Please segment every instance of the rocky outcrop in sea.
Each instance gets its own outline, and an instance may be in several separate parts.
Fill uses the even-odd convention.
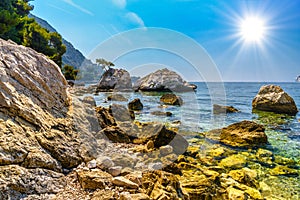
[[[273,112],[278,113],[282,113],[291,115],[295,115],[298,111],[297,107],[293,98],[288,95],[280,86],[272,85],[267,85],[261,87],[258,93],[255,97],[252,102],[252,107],[254,111],[256,110]]]
[[[98,84],[97,85],[97,92],[118,91],[132,91],[132,83],[130,75],[127,70],[121,69],[109,68],[102,76]]]
[[[159,70],[158,70],[136,81],[134,85],[134,90],[137,91],[157,91],[178,92],[190,92],[195,90],[197,86],[190,84],[182,79],[182,77],[175,72],[170,70],[166,68],[163,69]]]

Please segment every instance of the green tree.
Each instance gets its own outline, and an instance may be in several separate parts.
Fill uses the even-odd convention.
[[[63,69],[62,67],[62,72],[67,80],[76,80],[77,75],[79,71],[79,70],[74,69],[74,67],[69,65],[64,65]]]
[[[30,47],[41,53],[45,54],[57,64],[60,66],[62,65],[62,55],[65,53],[66,49],[62,42],[62,37],[57,33],[51,33],[47,30],[41,27],[34,19],[28,18],[27,14],[34,8],[29,3],[30,0],[1,0],[0,5],[0,37],[4,39],[10,39],[14,41],[19,44]]]
[[[112,62],[108,61],[104,60],[106,59],[101,58],[100,59],[96,59],[96,63],[104,70],[106,71],[111,68],[111,67],[115,66]],[[107,67],[108,69],[106,69]]]

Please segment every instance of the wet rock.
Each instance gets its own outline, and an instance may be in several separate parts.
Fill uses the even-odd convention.
[[[148,172],[144,172],[142,176],[143,176],[142,181],[142,186],[151,199],[177,199],[181,198],[183,199],[187,199],[185,195],[183,193],[178,178],[174,175],[170,173],[157,170],[158,171]]]
[[[100,170],[101,169],[94,169],[90,171],[79,171],[77,172],[78,178],[82,188],[85,189],[105,189],[106,185],[108,185],[112,180],[112,176],[109,174]]]
[[[238,169],[242,168],[246,166],[246,159],[243,155],[235,154],[237,155],[232,155],[226,158],[222,159],[220,163],[218,164],[222,167],[233,169]]]
[[[250,187],[254,187],[254,188],[258,187],[258,184],[256,180],[257,178],[257,172],[248,168],[241,168],[243,169],[236,170],[232,170],[229,172],[229,176],[233,177],[232,178],[240,183],[244,184]]]
[[[132,91],[132,84],[129,72],[123,69],[120,69],[110,68],[103,74],[97,86],[97,92],[110,91]]]
[[[120,94],[112,94],[108,96],[107,99],[109,101],[127,101],[129,100],[122,95]]]
[[[255,97],[252,102],[252,107],[254,111],[257,110],[273,112],[278,113],[283,113],[291,115],[295,115],[298,111],[298,110],[294,101],[293,98],[288,95],[280,86],[272,85],[267,85],[261,87],[258,93]]]
[[[188,92],[196,90],[196,86],[190,84],[182,79],[182,77],[175,72],[165,68],[166,69],[157,70],[157,71],[146,76],[136,81],[134,85],[135,92],[139,90],[143,91],[163,91],[184,92]]]
[[[253,147],[263,145],[268,143],[267,136],[266,136],[264,127],[254,122],[248,121],[243,121],[228,126],[222,129],[220,135],[220,141],[228,145],[240,147]]]
[[[143,109],[143,105],[140,100],[141,99],[137,98],[128,103],[128,106],[129,110],[138,111]]]
[[[161,116],[172,116],[172,113],[170,112],[156,111],[151,112],[152,115]]]
[[[215,114],[219,114],[234,113],[238,112],[240,111],[232,106],[225,106],[214,104],[213,107],[213,113]]]
[[[292,169],[286,166],[278,165],[276,167],[270,170],[270,174],[274,176],[299,176],[299,171],[295,169]]]
[[[139,187],[137,184],[125,178],[126,177],[118,176],[120,177],[115,177],[112,179],[112,183],[117,186],[123,187],[127,188],[136,189]]]
[[[256,153],[256,157],[258,161],[259,162],[264,165],[271,166],[274,164],[274,157],[272,152],[268,150],[260,148],[259,148]]]
[[[160,99],[160,101],[164,103],[164,104],[171,105],[176,105],[181,106],[183,104],[183,100],[181,99],[182,98],[172,93],[166,93],[168,94],[164,94]]]

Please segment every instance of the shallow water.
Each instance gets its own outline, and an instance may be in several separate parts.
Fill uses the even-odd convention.
[[[198,87],[197,92],[183,93],[176,93],[183,99],[184,103],[181,107],[175,106],[161,107],[160,98],[163,93],[121,93],[130,100],[136,98],[140,98],[145,108],[140,112],[136,112],[136,119],[143,122],[150,121],[157,121],[165,123],[172,126],[174,121],[180,121],[179,132],[190,139],[198,135],[202,132],[226,126],[230,124],[244,120],[252,120],[265,125],[269,143],[265,148],[271,151],[274,155],[278,155],[293,159],[299,168],[300,162],[300,121],[300,113],[293,117],[262,112],[257,114],[252,113],[252,101],[262,85],[271,84],[280,85],[295,101],[299,109],[300,107],[300,83],[230,83],[199,83],[195,83]],[[261,180],[272,188],[268,199],[298,199],[300,195],[300,177],[275,177],[267,175],[269,168],[264,167],[260,167],[263,174]],[[241,112],[224,115],[212,115],[212,104],[214,103],[236,107]],[[105,102],[106,97],[112,93],[99,93],[95,98],[98,105],[107,107],[112,103],[122,104],[126,105],[128,102]],[[151,115],[151,111],[168,111],[173,113],[172,117],[157,116]]]

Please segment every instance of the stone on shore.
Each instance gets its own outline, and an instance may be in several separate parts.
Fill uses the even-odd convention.
[[[258,110],[262,111],[266,111],[285,114],[294,115],[298,112],[295,102],[292,97],[289,96],[280,86],[272,85],[266,85],[261,87],[258,93],[255,97],[252,102],[252,107],[253,111]]]

